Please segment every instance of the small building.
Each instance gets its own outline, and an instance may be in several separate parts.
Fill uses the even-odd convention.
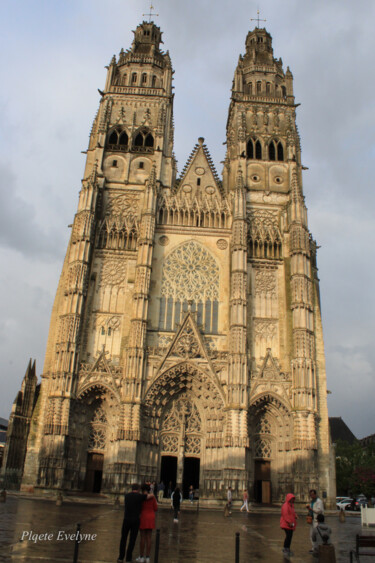
[[[352,444],[358,440],[341,417],[329,417],[329,424],[331,436],[332,443],[336,443],[339,440],[347,442],[350,444]]]

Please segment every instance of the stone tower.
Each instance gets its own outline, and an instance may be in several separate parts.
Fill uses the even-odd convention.
[[[301,501],[312,486],[332,498],[335,493],[331,470],[324,356],[316,262],[316,245],[308,230],[302,186],[302,167],[293,93],[293,76],[273,54],[271,36],[263,29],[256,28],[246,36],[246,54],[240,57],[234,78],[227,127],[227,150],[221,182],[202,137],[198,141],[178,179],[173,151],[173,119],[172,68],[169,54],[160,50],[161,31],[153,22],[143,22],[136,30],[131,48],[111,60],[100,106],[92,128],[78,206],[53,309],[41,387],[29,437],[22,485],[117,493],[134,481],[157,480],[199,489],[201,498],[220,497],[230,485],[236,498],[246,487],[257,502],[279,501],[292,490]]]

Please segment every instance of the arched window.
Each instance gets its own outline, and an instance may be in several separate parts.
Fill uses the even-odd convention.
[[[128,146],[128,136],[126,132],[124,131],[123,130],[119,136],[119,145],[122,147]]]
[[[261,144],[259,140],[257,140],[255,144],[255,157],[256,159],[261,160],[262,158],[262,149]]]
[[[166,257],[163,267],[159,320],[159,330],[175,330],[177,325],[182,321],[184,312],[188,311],[188,304],[191,303],[191,310],[197,313],[197,322],[204,327],[205,332],[216,333],[218,329],[219,283],[219,268],[215,260],[205,247],[195,241],[190,241],[179,246]]]
[[[284,155],[283,146],[281,142],[279,142],[277,148],[277,160],[279,161],[283,161],[284,159]]]
[[[152,77],[152,87],[156,87],[156,77],[154,74]]]
[[[275,161],[276,159],[276,152],[275,145],[274,141],[271,141],[269,145],[269,160]]]
[[[250,159],[254,159],[254,143],[252,139],[249,139],[247,143],[247,158]]]
[[[137,73],[132,73],[132,83],[133,85],[136,84],[137,80]]]
[[[284,159],[284,155],[283,146],[281,142],[281,141],[276,140],[272,140],[269,145],[268,148],[268,154],[269,160],[276,161],[283,161]]]
[[[127,84],[127,74],[124,74],[122,78],[122,85],[126,86]]]
[[[120,127],[116,127],[108,132],[106,147],[108,150],[119,151],[127,151],[128,149],[129,141],[128,136],[125,130]]]
[[[269,94],[270,94],[271,90],[271,83],[267,82],[266,85],[266,93]]]
[[[247,152],[246,150],[247,155],[246,155],[248,159],[254,159],[261,160],[262,158],[262,147],[260,141],[254,138],[250,138],[247,143]]]
[[[147,80],[147,75],[148,74],[144,73],[142,75],[142,86],[146,86]]]
[[[261,81],[259,81],[256,83],[257,87],[257,94],[260,94],[261,92]]]
[[[150,131],[146,128],[142,128],[135,134],[133,144],[132,150],[138,152],[152,152],[154,147],[154,139]]]

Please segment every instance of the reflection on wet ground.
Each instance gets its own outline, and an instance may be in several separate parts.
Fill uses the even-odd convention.
[[[84,504],[68,502],[58,508],[54,502],[40,499],[8,496],[7,502],[0,505],[0,561],[30,563],[37,561],[58,562],[73,562],[74,542],[64,537],[58,540],[58,532],[74,534],[77,522],[81,523],[81,533],[96,535],[96,539],[82,542],[79,547],[79,563],[112,562],[117,560],[119,539],[124,507],[116,509],[110,505]],[[236,511],[227,519],[221,511],[203,510],[198,511],[183,506],[178,524],[173,522],[173,513],[166,507],[162,507],[157,514],[157,526],[160,530],[159,563],[212,562],[235,562],[235,533],[240,532],[240,562],[262,561],[270,563],[284,563],[281,552],[284,538],[283,532],[279,527],[279,513],[252,512],[248,514]],[[347,516],[346,523],[340,523],[337,515],[327,516],[326,521],[333,531],[333,542],[336,547],[336,563],[348,563],[350,550],[355,546],[355,535],[362,530],[359,516]],[[302,512],[292,543],[293,561],[297,563],[313,563],[315,559],[307,552],[310,548],[309,529]],[[19,541],[24,532],[54,535],[48,539],[40,539],[36,542],[26,539]],[[139,555],[139,541],[138,537],[133,559]],[[153,545],[151,561],[153,561],[154,549]],[[373,558],[366,559],[370,563]]]

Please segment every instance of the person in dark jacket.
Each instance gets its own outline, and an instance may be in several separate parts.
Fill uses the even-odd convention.
[[[130,534],[128,546],[126,553],[126,562],[132,562],[132,554],[138,533],[140,522],[140,516],[143,502],[148,499],[153,497],[155,495],[149,494],[140,494],[140,486],[137,484],[133,484],[131,492],[125,495],[125,511],[121,534],[121,538],[119,552],[118,563],[123,563],[128,535]]]
[[[182,495],[179,488],[177,486],[171,496],[172,508],[173,506],[174,512],[174,522],[178,522],[178,514],[180,510],[180,506],[182,501]]]
[[[285,537],[283,551],[284,557],[288,559],[293,554],[290,549],[293,533],[296,528],[297,520],[297,516],[294,508],[295,496],[290,493],[286,495],[286,500],[282,506],[281,510],[280,527],[285,531]]]

